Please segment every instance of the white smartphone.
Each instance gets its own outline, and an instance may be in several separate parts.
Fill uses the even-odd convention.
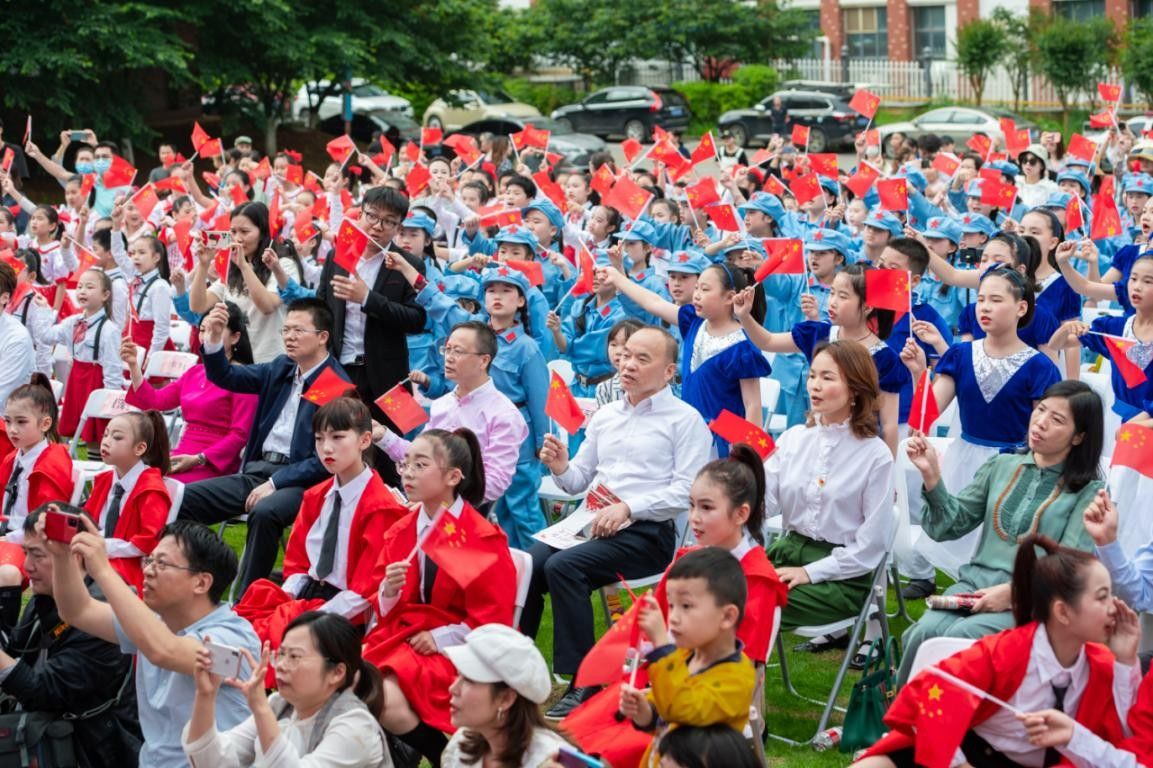
[[[226,249],[231,246],[231,231],[205,231],[205,237],[206,243],[210,249],[219,250]]]
[[[203,644],[210,652],[212,659],[211,671],[221,677],[239,679],[243,657],[239,648],[207,641]]]

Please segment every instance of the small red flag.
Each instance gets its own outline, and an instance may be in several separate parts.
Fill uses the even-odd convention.
[[[17,275],[27,267],[23,260],[16,257],[11,249],[4,249],[0,251],[0,261],[10,266]],[[15,303],[10,301],[10,306]]]
[[[865,272],[866,282],[866,304],[875,309],[888,309],[900,314],[909,311],[911,300],[911,282],[909,274],[906,270],[890,269],[870,269]]]
[[[457,518],[447,512],[439,515],[439,519],[422,542],[421,548],[461,589],[465,589],[499,562],[500,556],[493,549],[485,547],[481,533],[475,528],[477,517],[464,514]]]
[[[207,142],[211,140],[210,135],[201,127],[197,120],[194,124],[191,136],[191,141],[195,151],[200,152],[201,147]]]
[[[637,599],[620,619],[613,624],[582,660],[575,677],[575,685],[580,686],[605,685],[616,682],[621,679],[629,651],[640,645],[640,631],[638,620],[641,601]]]
[[[869,163],[862,162],[858,167],[854,175],[847,180],[845,184],[858,198],[862,198],[866,196],[876,181],[880,176],[880,171]]]
[[[929,371],[927,368],[921,375],[914,390],[912,406],[908,419],[909,427],[927,435],[940,414],[935,394],[930,381]]]
[[[1112,238],[1122,233],[1122,224],[1116,202],[1112,194],[1106,192],[1103,186],[1095,200],[1092,210],[1092,220],[1090,230],[1090,239],[1099,240]]]
[[[441,144],[443,140],[443,129],[435,127],[424,127],[421,132],[421,147],[435,146]]]
[[[1028,128],[1017,128],[1014,121],[1010,118],[1003,118],[1001,122],[1005,140],[1006,150],[1010,156],[1016,157],[1028,147],[1031,140]]]
[[[229,194],[234,206],[238,207],[249,202],[248,194],[241,185],[237,183],[233,183],[229,189]]]
[[[1143,369],[1128,356],[1128,351],[1138,343],[1134,340],[1124,339],[1112,336],[1103,336],[1105,344],[1110,353],[1110,358],[1128,387],[1132,388],[1142,385],[1147,382],[1147,377]]]
[[[15,158],[15,152],[9,147],[5,147],[2,157],[0,157],[0,170],[6,173],[11,173],[11,168]]]
[[[1071,232],[1080,229],[1084,226],[1084,218],[1082,210],[1080,197],[1074,194],[1067,203],[1065,207],[1066,215],[1066,231]]]
[[[356,272],[358,263],[368,245],[370,238],[349,218],[345,218],[338,231],[334,246],[334,258],[336,265],[346,270],[350,275]]]
[[[544,281],[543,266],[540,262],[523,260],[508,259],[504,262],[508,267],[524,274],[528,279],[530,285],[536,287],[543,285]]]
[[[71,275],[71,279],[76,280],[86,271],[98,264],[98,258],[93,252],[78,242],[73,241],[73,246],[78,253],[78,265]]]
[[[595,262],[592,255],[587,248],[582,244],[578,257],[579,272],[578,277],[571,291],[573,296],[583,296],[592,293],[593,289],[595,266]]]
[[[82,175],[80,193],[82,199],[87,200],[94,187],[96,179],[96,175],[93,173]]]
[[[176,244],[179,251],[183,256],[186,270],[191,267],[191,251],[192,239],[191,230],[194,222],[188,219],[174,222],[173,228]]]
[[[319,175],[312,171],[308,171],[305,176],[303,185],[305,189],[318,194],[323,193],[323,180]]]
[[[1120,101],[1121,97],[1121,86],[1117,84],[1102,83],[1097,86],[1098,92],[1103,101],[1115,103]]]
[[[356,144],[350,136],[346,135],[342,135],[330,141],[326,144],[326,151],[334,162],[344,164],[357,150]]]
[[[297,185],[303,185],[305,177],[304,170],[302,166],[290,163],[286,168],[285,173],[285,180],[290,183]]]
[[[717,203],[706,207],[705,211],[708,216],[720,230],[728,232],[741,232],[741,225],[735,207],[729,203]]]
[[[881,101],[880,97],[865,89],[861,89],[856,92],[849,103],[849,107],[869,119],[874,118]]]
[[[816,174],[810,173],[796,176],[789,184],[789,188],[798,204],[802,205],[818,197],[821,193],[820,183]]]
[[[199,149],[199,155],[204,158],[220,157],[223,153],[223,146],[221,138],[215,138],[207,141],[202,144]]]
[[[806,148],[809,142],[810,132],[809,126],[798,125],[793,126],[791,133],[791,141],[794,146],[798,148]]]
[[[188,191],[181,179],[171,176],[158,181],[153,184],[154,188],[158,191],[167,191],[182,195]],[[84,194],[84,189],[82,184],[81,192]]]
[[[637,140],[632,138],[628,138],[621,143],[621,149],[625,157],[626,163],[631,164],[638,155],[642,152],[643,148],[642,144]]]
[[[482,214],[478,222],[481,227],[503,227],[510,226],[522,223],[523,219],[522,213],[520,209],[502,209],[499,203],[492,208],[497,209],[490,212],[482,212],[486,209],[477,212]]]
[[[966,141],[966,146],[982,157],[985,158],[989,153],[992,147],[992,142],[990,138],[984,135],[979,134],[975,134]]]
[[[298,215],[294,222],[294,233],[297,243],[302,244],[314,237],[319,233],[318,229],[314,226],[311,217],[304,215]]]
[[[427,187],[431,177],[428,167],[420,164],[415,164],[410,170],[405,179],[406,188],[409,198],[416,198],[420,192]]]
[[[159,202],[154,186],[150,183],[140,188],[130,199],[140,214],[144,219],[148,219]]]
[[[567,204],[565,193],[561,187],[551,178],[546,170],[540,170],[532,175],[532,179],[536,184],[539,190],[544,193],[546,197],[556,205],[558,209],[564,210]]]
[[[225,248],[223,249],[218,249],[214,257],[214,270],[222,283],[227,283],[228,272],[230,267],[231,255],[230,249]]]
[[[799,239],[786,239],[775,238],[771,239],[763,239],[762,243],[768,255],[755,272],[754,277],[757,282],[761,282],[771,274],[803,274],[805,270],[805,263],[803,251],[803,242]]]
[[[280,202],[281,195],[279,190],[275,190],[269,205],[269,220],[270,234],[273,239],[278,237],[283,226],[283,217],[281,213]],[[233,196],[235,201],[238,197],[236,191],[241,189],[239,185],[234,185],[233,190]],[[248,200],[246,196],[242,202],[237,202],[237,205],[241,205]]]
[[[393,423],[402,434],[406,434],[429,420],[429,416],[416,400],[401,384],[397,384],[374,402]]]
[[[960,167],[960,160],[954,155],[949,153],[941,152],[934,157],[932,163],[932,167],[941,173],[947,176],[952,177]]]
[[[585,423],[585,414],[575,399],[567,385],[555,371],[551,376],[550,388],[546,399],[545,413],[571,435],[576,433]]]
[[[259,162],[252,172],[253,178],[261,180],[268,179],[272,174],[271,164],[266,156]]]
[[[1065,152],[1071,156],[1090,163],[1094,162],[1098,149],[1097,144],[1081,134],[1075,134],[1071,137]]]
[[[880,147],[881,141],[879,129],[870,129],[864,132],[867,147],[870,146]]]
[[[908,207],[908,195],[907,178],[893,178],[877,180],[877,189],[880,207],[884,210],[893,211],[906,211]]]
[[[603,198],[609,194],[616,180],[611,167],[608,163],[604,163],[595,171],[589,186]]]
[[[725,409],[709,424],[710,430],[731,444],[743,443],[755,450],[763,461],[767,459],[775,447],[772,437],[760,427]]]
[[[1097,129],[1109,128],[1113,125],[1114,117],[1111,109],[1103,112],[1090,115],[1089,120],[1090,128]]]
[[[1014,204],[1018,191],[1016,186],[994,179],[984,179],[981,184],[980,191],[981,191],[980,200],[982,204],[1008,209]]]
[[[787,192],[786,188],[778,177],[770,173],[766,175],[763,186],[763,190],[782,198]]]
[[[409,141],[403,147],[402,152],[406,161],[413,164],[418,163],[421,155],[421,146],[415,142]]]
[[[1128,467],[1148,477],[1153,477],[1153,432],[1151,428],[1130,422],[1122,425],[1118,432],[1111,465]]]
[[[542,149],[547,149],[551,134],[550,130],[537,128],[530,124],[526,124],[523,130],[510,135],[514,145],[518,151],[531,147]]]
[[[927,768],[949,768],[972,719],[979,702],[976,697],[934,674],[931,668],[912,679],[894,702],[886,716],[887,723],[892,715],[901,723],[900,732],[915,734],[913,759],[917,765]],[[955,666],[949,669],[956,675],[963,671]]]
[[[812,170],[816,173],[823,176],[834,179],[838,179],[838,159],[836,154],[832,153],[815,153],[808,155],[811,165]]]
[[[691,207],[696,210],[700,210],[714,203],[718,203],[721,199],[717,191],[715,179],[708,177],[691,186],[687,186],[684,191]]]
[[[1098,195],[1103,195],[1111,198],[1116,199],[1116,178],[1112,173],[1101,177]]]
[[[302,396],[306,400],[320,406],[324,405],[341,396],[354,386],[338,375],[332,367],[324,369]]]
[[[385,138],[381,136],[381,151],[372,157],[372,161],[382,169],[388,166],[389,162],[396,152],[395,146]]]
[[[604,205],[612,207],[631,219],[636,219],[647,206],[654,194],[643,189],[627,176],[622,174],[621,178],[617,180],[612,189],[602,202]]]
[[[713,160],[716,156],[716,143],[710,130],[702,138],[698,144],[692,151],[690,161],[693,166],[707,160]]]
[[[110,168],[103,174],[104,187],[107,189],[131,185],[133,179],[135,178],[137,171],[132,165],[118,155],[113,155]]]

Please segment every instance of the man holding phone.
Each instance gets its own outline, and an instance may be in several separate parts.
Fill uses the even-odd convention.
[[[248,623],[219,601],[238,571],[235,553],[207,527],[187,520],[168,524],[151,556],[144,558],[143,600],[139,599],[109,563],[104,539],[90,519],[83,517],[83,527],[68,545],[50,540],[45,544],[52,558],[54,594],[63,622],[119,646],[123,654],[137,654],[136,685],[143,742],[139,765],[164,768],[189,765],[181,745],[181,731],[190,718],[195,689],[193,674],[202,639],[233,648],[243,647],[258,658],[261,644]],[[236,688],[224,687],[217,700],[216,725],[221,732],[236,726],[250,715],[242,693]],[[107,597],[107,604],[91,598],[73,555],[81,555],[86,571]]]

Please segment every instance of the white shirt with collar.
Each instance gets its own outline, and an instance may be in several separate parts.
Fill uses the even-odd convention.
[[[106,314],[105,310],[101,309],[86,318],[80,314],[72,315],[48,329],[41,342],[65,346],[70,349],[74,360],[89,363],[96,362],[102,367],[103,387],[107,389],[125,389],[124,366],[119,354],[121,330]],[[73,332],[77,324],[83,320],[88,325],[83,340],[79,343],[73,342]],[[98,335],[100,344],[97,350],[96,345]]]
[[[359,356],[366,354],[365,340],[366,316],[363,309],[368,297],[366,293],[365,302],[358,303],[347,300],[344,331],[339,359],[342,364],[350,364]],[[381,251],[371,257],[359,259],[357,266],[357,273],[367,286],[370,294],[375,284],[385,260],[385,253]]]
[[[143,321],[154,321],[154,326],[149,351],[163,350],[169,339],[171,331],[172,299],[172,286],[160,276],[158,268],[137,277],[141,282],[130,291],[130,299],[137,310],[139,319]]]
[[[372,469],[366,466],[359,475],[344,486],[340,486],[336,477],[325,497],[319,516],[307,533],[305,547],[310,565],[307,574],[299,573],[289,576],[283,583],[283,591],[296,596],[305,585],[308,578],[317,581],[323,581],[342,590],[316,610],[338,614],[352,620],[371,607],[370,602],[356,592],[348,589],[347,571],[350,564],[348,560],[352,521],[361,497],[373,475]],[[316,567],[322,552],[325,533],[333,512],[334,498],[338,493],[341,499],[340,521],[336,548],[332,571],[322,580],[317,576]]]
[[[139,461],[119,479],[115,476],[116,470],[110,470],[113,480],[99,518],[101,530],[106,519],[116,486],[120,485],[124,490],[121,500],[121,508],[120,513],[123,517],[124,506],[140,477],[149,467],[143,461]],[[120,558],[142,557],[144,553],[126,540],[113,537],[105,537],[106,545],[109,557]]]
[[[5,311],[0,311],[0,360],[4,361],[0,368],[0,409],[5,404],[11,392],[29,381],[33,371],[34,359],[33,343],[28,329],[23,326],[17,318]]]
[[[109,277],[112,285],[112,317],[119,327],[123,328],[127,317],[128,295],[128,281],[121,269],[117,266],[116,268],[105,270],[105,274]]]
[[[299,365],[295,368],[292,387],[287,400],[266,438],[261,450],[266,453],[271,452],[279,453],[289,457],[291,453],[291,448],[297,414],[304,391],[304,382],[324,365],[330,357],[326,355],[320,363],[307,371],[301,371]],[[211,352],[217,350],[209,350],[206,345],[206,351]]]
[[[698,411],[673,395],[669,387],[665,387],[634,406],[628,396],[598,409],[587,426],[585,439],[564,473],[554,476],[558,486],[568,494],[582,493],[595,484],[602,484],[628,506],[631,520],[669,521],[686,508],[690,487],[697,473],[711,458],[713,451],[711,435]]]
[[[429,629],[439,652],[447,647],[464,643],[464,638],[471,630],[467,624],[457,623]],[[416,539],[419,543],[433,523],[422,503],[416,518]],[[384,617],[396,606],[400,599],[400,593],[392,597],[386,597],[383,592],[386,584],[382,583],[378,597],[379,614]],[[423,596],[427,562],[428,558],[422,549],[418,549],[418,560],[420,579],[418,594]],[[459,497],[444,511],[458,520],[463,510],[464,500]]]
[[[7,541],[18,544],[23,542],[23,522],[28,513],[29,478],[36,463],[48,445],[47,439],[43,439],[24,453],[17,453],[13,467],[13,472],[18,464],[21,468],[21,473],[17,481],[17,497],[8,520],[9,532],[4,539]],[[0,488],[0,496],[4,497],[0,505],[0,509],[7,504],[8,498],[4,488]]]

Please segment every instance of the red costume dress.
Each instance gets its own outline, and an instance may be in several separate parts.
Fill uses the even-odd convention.
[[[26,511],[33,511],[42,504],[52,501],[70,501],[74,489],[72,459],[66,446],[59,443],[48,443],[35,461],[32,471],[27,475],[28,489]],[[0,565],[15,565],[23,574],[24,555],[22,546],[17,543],[0,540]],[[7,497],[4,492],[12,473],[18,451],[12,450],[0,463],[0,494],[5,497],[0,503],[0,510],[6,505]],[[8,521],[9,531],[21,531],[22,519]]]
[[[111,540],[119,540],[134,547],[144,555],[138,556],[117,556],[110,545],[110,563],[128,584],[136,588],[139,596],[143,588],[142,557],[150,554],[156,546],[171,509],[172,501],[159,468],[147,467],[140,473],[131,489],[121,500],[120,512],[111,535],[105,537]],[[105,526],[105,513],[112,487],[117,478],[115,469],[99,473],[94,479],[92,491],[84,507],[103,532]]]

